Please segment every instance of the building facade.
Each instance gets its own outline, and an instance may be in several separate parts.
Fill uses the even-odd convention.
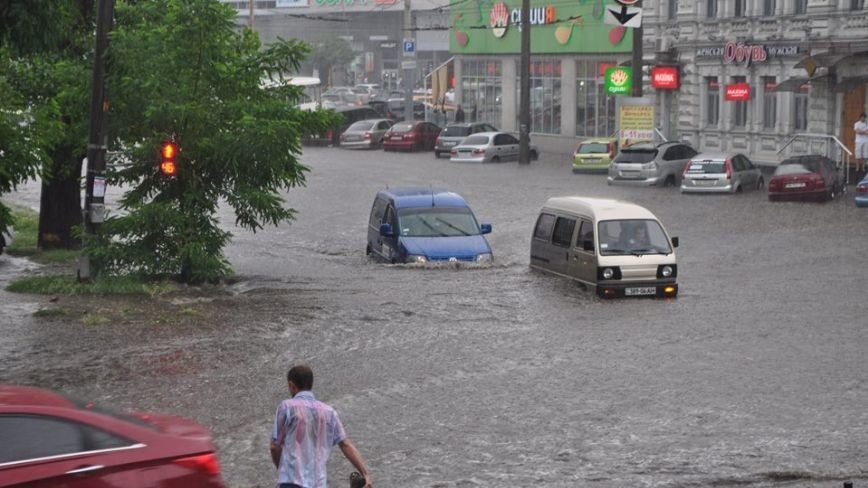
[[[658,124],[669,128],[670,137],[689,141],[702,151],[729,151],[744,152],[760,162],[774,163],[791,154],[822,153],[843,161],[847,156],[830,137],[835,136],[852,152],[854,143],[853,125],[865,107],[868,78],[868,13],[862,0],[643,0],[645,30],[643,46],[646,64],[678,67],[681,84],[676,90],[654,90],[646,84],[646,94],[655,97],[659,108]]]

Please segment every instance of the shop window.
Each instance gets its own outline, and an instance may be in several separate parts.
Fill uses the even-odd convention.
[[[763,0],[763,16],[772,16],[775,14],[776,6],[776,0]]]
[[[803,14],[807,13],[807,0],[795,0],[794,11],[795,14]]]
[[[553,58],[537,57],[538,61],[530,62],[530,115],[531,123],[530,132],[553,134],[560,134],[561,106],[561,61]],[[517,126],[520,126],[520,95],[516,100]],[[516,86],[520,86],[520,77],[516,77]]]
[[[863,10],[864,8],[865,0],[851,0],[850,3],[850,10]]]
[[[466,121],[480,121],[489,123],[497,127],[501,127],[502,79],[502,61],[482,60],[462,60],[462,99],[456,103],[461,103],[464,112]]]
[[[734,17],[745,17],[745,6],[746,0],[734,0],[734,14],[733,12]]]
[[[678,0],[668,0],[667,5],[667,18],[670,20],[674,20],[677,18],[678,6]]]
[[[717,126],[719,122],[719,106],[720,92],[719,83],[717,77],[706,77],[706,126]]]
[[[615,124],[615,97],[606,95],[604,89],[604,84],[602,74],[608,66],[615,66],[615,62],[587,61],[581,60],[576,62],[576,126],[575,135],[582,137],[608,137],[616,131]]]
[[[717,18],[718,10],[718,4],[717,0],[707,0],[706,17],[711,19],[713,18]]]
[[[735,128],[745,128],[747,124],[748,101],[732,101],[732,123]],[[732,78],[732,83],[746,83],[746,78],[742,76],[737,76]]]
[[[795,131],[803,131],[807,130],[808,124],[808,105],[810,86],[806,83],[800,86],[793,96],[793,126]]]
[[[777,121],[777,105],[778,93],[773,91],[777,86],[775,77],[762,77],[763,91],[763,98],[762,102],[763,110],[763,120],[762,124],[764,129],[774,129]]]

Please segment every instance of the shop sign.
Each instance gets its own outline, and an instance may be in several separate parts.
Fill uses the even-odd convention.
[[[276,0],[275,8],[286,8],[307,7],[308,5],[308,0]]]
[[[606,72],[604,82],[605,93],[611,95],[627,95],[631,93],[632,89],[632,77],[631,68],[625,67],[617,66],[606,69]]]
[[[747,83],[735,83],[725,85],[725,101],[748,101],[750,98],[750,85]]]
[[[557,19],[555,6],[549,5],[545,7],[537,7],[529,9],[530,25],[544,25],[553,23]],[[521,30],[521,8],[514,8],[510,14],[510,22],[515,25]]]
[[[654,105],[648,104],[631,104],[625,103],[620,105],[619,110],[619,137],[620,147],[624,147],[642,141],[653,141],[655,136],[654,131],[654,122],[655,116]]]
[[[393,41],[389,42],[382,42],[379,44],[380,48],[387,49],[396,49],[397,47],[397,41]]]
[[[660,90],[677,90],[680,86],[680,79],[679,74],[680,68],[676,66],[656,66],[651,68],[651,83],[653,88]]]
[[[702,47],[696,49],[696,56],[699,58],[723,58],[724,62],[732,64],[742,64],[748,67],[751,63],[760,62],[764,62],[771,58],[800,56],[801,51],[798,45],[770,46],[762,44],[745,44],[741,42],[735,42],[729,41],[724,46]]]

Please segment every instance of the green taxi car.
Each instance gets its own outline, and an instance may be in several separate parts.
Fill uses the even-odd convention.
[[[574,153],[572,168],[573,173],[607,173],[611,161],[614,157],[618,150],[618,141],[615,139],[591,139],[583,141],[578,145]]]

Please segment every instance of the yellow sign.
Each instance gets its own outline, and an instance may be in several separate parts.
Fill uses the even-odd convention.
[[[619,140],[621,148],[637,142],[654,140],[654,105],[623,105],[620,107],[619,120]]]

